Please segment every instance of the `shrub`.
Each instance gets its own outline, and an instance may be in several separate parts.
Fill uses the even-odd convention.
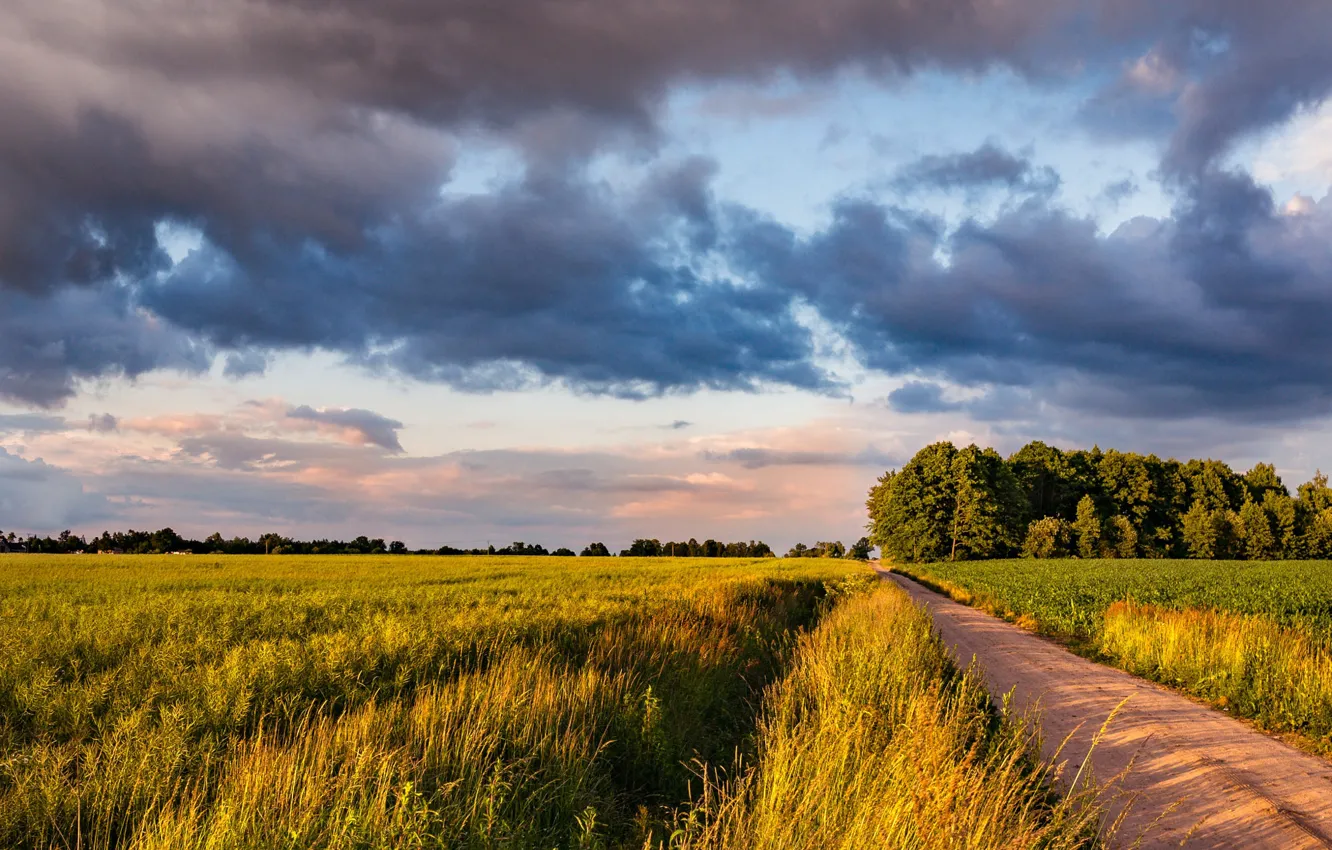
[[[1056,558],[1068,556],[1072,551],[1073,532],[1072,525],[1065,520],[1055,517],[1046,517],[1030,523],[1022,549],[1022,556],[1026,558]]]

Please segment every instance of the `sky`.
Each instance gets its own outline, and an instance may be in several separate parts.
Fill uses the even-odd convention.
[[[778,548],[863,534],[865,493],[879,475],[939,438],[1014,451],[1029,440],[1226,460],[1240,470],[1271,460],[1291,487],[1332,466],[1332,13],[1325,0],[902,0],[614,0],[395,0],[370,4],[340,0],[8,0],[0,14],[0,530],[42,533],[170,526],[185,534],[397,537],[415,548],[524,542],[576,548],[599,539],[618,549],[636,537],[762,539]]]

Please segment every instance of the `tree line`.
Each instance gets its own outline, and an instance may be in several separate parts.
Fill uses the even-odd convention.
[[[762,541],[742,541],[726,543],[708,539],[700,543],[692,537],[689,541],[663,543],[656,539],[637,539],[628,548],[621,551],[621,557],[724,557],[747,558],[776,557],[776,552],[767,544]],[[785,557],[802,558],[848,558],[868,559],[873,547],[868,538],[862,538],[849,549],[840,541],[831,542],[819,541],[812,547],[798,542],[786,553]],[[592,544],[603,548],[599,553],[585,551],[581,554],[609,554],[603,544]]]
[[[768,544],[762,541],[752,541],[722,542],[708,538],[701,543],[693,537],[686,541],[668,541],[664,543],[656,539],[635,539],[629,547],[621,551],[620,555],[626,557],[680,557],[703,558],[736,557],[743,558],[775,557],[775,553]]]
[[[1006,459],[991,448],[958,447],[947,441],[927,445],[898,470],[887,471],[871,489],[867,498],[869,541],[890,558],[907,562],[1014,557],[1264,559],[1332,559],[1332,489],[1321,471],[1291,494],[1271,463],[1260,463],[1242,474],[1217,459],[1180,461],[1114,450],[1061,450],[1038,441],[1030,443]]]
[[[99,536],[89,539],[66,530],[57,536],[19,538],[16,534],[0,532],[0,551],[15,550],[37,553],[105,552],[110,553],[143,554],[186,552],[194,554],[355,554],[511,555],[570,557],[577,553],[563,546],[550,551],[541,545],[516,541],[505,547],[461,548],[446,545],[435,549],[410,549],[402,542],[361,536],[348,540],[326,539],[298,540],[274,532],[254,539],[243,537],[225,538],[218,532],[200,541],[183,537],[169,527],[156,531],[104,532]],[[763,541],[722,542],[711,539],[700,542],[693,538],[687,541],[663,543],[656,539],[638,539],[618,554],[627,557],[655,557],[742,558],[775,557],[775,552]],[[799,543],[787,553],[787,557],[843,557],[868,558],[871,546],[866,537],[848,549],[840,542],[819,542],[813,548]],[[612,552],[602,541],[587,544],[579,554],[585,557],[610,557]]]

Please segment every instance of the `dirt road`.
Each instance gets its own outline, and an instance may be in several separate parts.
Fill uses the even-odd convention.
[[[1087,661],[1050,642],[972,608],[959,605],[899,575],[882,572],[932,612],[936,628],[964,666],[974,657],[984,672],[990,692],[998,697],[1012,690],[1019,710],[1039,703],[1047,756],[1070,732],[1074,735],[1061,756],[1075,769],[1083,761],[1095,732],[1124,697],[1131,697],[1094,752],[1091,762],[1097,778],[1106,779],[1133,765],[1110,807],[1118,812],[1127,796],[1136,796],[1116,846],[1127,846],[1141,834],[1144,848],[1281,848],[1332,848],[1332,763],[1296,750],[1229,717],[1127,673]]]

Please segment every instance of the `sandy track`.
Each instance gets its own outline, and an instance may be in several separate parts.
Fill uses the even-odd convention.
[[[992,696],[1013,692],[1019,710],[1039,704],[1047,756],[1070,734],[1074,735],[1062,754],[1074,770],[1083,761],[1096,731],[1122,699],[1131,697],[1092,755],[1095,777],[1107,779],[1134,765],[1109,805],[1118,812],[1128,795],[1135,798],[1117,844],[1125,847],[1141,834],[1145,848],[1332,848],[1332,763],[1300,752],[1229,717],[1127,673],[1083,659],[1050,642],[975,609],[962,606],[902,576],[882,572],[932,613],[937,630],[964,666],[974,657],[983,671]]]

